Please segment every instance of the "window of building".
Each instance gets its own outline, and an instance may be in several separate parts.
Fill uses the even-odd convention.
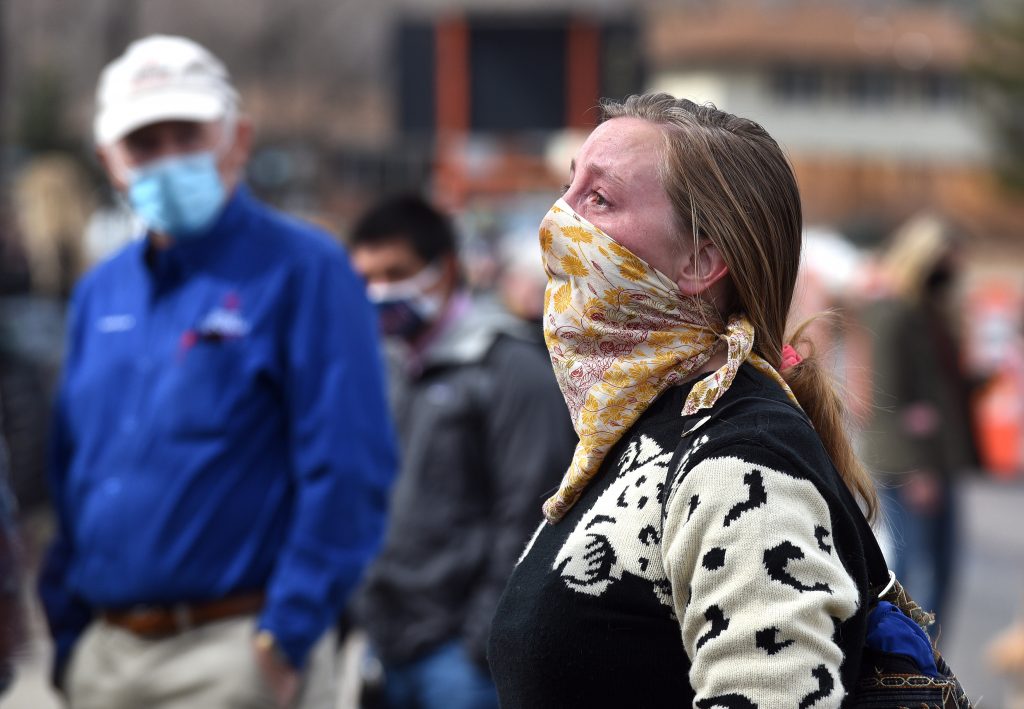
[[[896,83],[894,74],[891,70],[879,69],[859,69],[851,72],[848,78],[848,94],[851,101],[856,104],[870,105],[887,103],[892,101],[895,95]]]
[[[815,67],[799,66],[783,66],[775,70],[773,74],[773,93],[785,102],[810,102],[819,100],[823,95],[824,81],[822,72]]]

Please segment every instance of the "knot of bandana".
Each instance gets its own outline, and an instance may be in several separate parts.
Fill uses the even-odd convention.
[[[725,326],[715,310],[699,299],[682,295],[675,283],[574,212],[562,199],[547,214],[540,227],[541,248],[549,281],[545,294],[544,335],[556,376],[580,441],[558,491],[544,503],[544,513],[549,522],[557,522],[576,502],[610,450],[657,397],[669,387],[686,381],[705,366],[724,341],[727,349],[727,363],[695,384],[680,413],[687,415],[712,407],[731,385],[744,360],[778,381],[795,402],[791,391],[774,368],[752,351],[755,331],[745,316],[733,316]]]

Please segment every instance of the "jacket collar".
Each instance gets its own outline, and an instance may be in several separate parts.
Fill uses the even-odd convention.
[[[201,236],[184,241],[176,241],[164,249],[153,249],[148,234],[141,242],[141,256],[153,277],[159,280],[200,270],[207,262],[218,255],[233,242],[244,229],[248,220],[258,204],[244,184],[239,184],[226,202],[220,214],[207,232]]]
[[[470,364],[482,361],[499,336],[505,335],[529,341],[534,337],[529,324],[510,314],[497,303],[490,299],[474,299],[465,292],[454,296],[452,307],[459,308],[414,362],[414,370],[424,371],[433,367]]]

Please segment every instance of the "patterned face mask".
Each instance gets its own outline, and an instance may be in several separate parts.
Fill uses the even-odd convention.
[[[579,498],[588,482],[596,475],[607,453],[657,397],[669,387],[683,382],[705,366],[724,341],[729,352],[726,364],[696,383],[685,401],[683,416],[712,407],[731,385],[741,364],[746,360],[778,381],[795,402],[791,391],[774,368],[753,352],[753,327],[744,316],[733,316],[725,326],[716,311],[698,298],[682,295],[675,283],[574,212],[564,200],[558,200],[545,217],[540,228],[540,241],[549,281],[545,293],[544,332],[553,367],[580,442],[558,492],[544,503],[544,513],[549,522],[557,522]]]

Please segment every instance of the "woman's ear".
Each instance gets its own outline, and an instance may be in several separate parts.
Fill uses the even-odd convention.
[[[728,267],[719,249],[708,238],[698,238],[693,241],[691,248],[681,261],[676,276],[676,283],[682,293],[691,296],[707,292],[712,290],[717,291],[727,282],[723,279],[728,273]]]

